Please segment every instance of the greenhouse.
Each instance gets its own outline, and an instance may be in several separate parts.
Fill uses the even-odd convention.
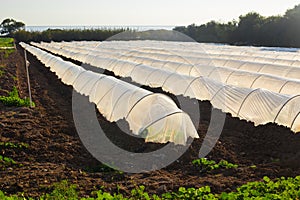
[[[135,42],[104,42],[97,46],[95,43],[89,42],[80,44],[76,43],[43,43],[39,44],[33,43],[33,45],[47,50],[56,54],[113,72],[118,76],[131,78],[133,82],[152,87],[159,87],[166,91],[176,95],[180,95],[201,100],[209,100],[213,106],[235,117],[253,122],[257,125],[276,122],[275,123],[289,127],[295,132],[299,132],[300,112],[300,103],[299,88],[300,68],[293,66],[286,66],[248,62],[234,61],[218,62],[223,67],[215,67],[210,63],[216,63],[221,60],[216,59],[206,58],[208,62],[204,65],[193,65],[183,56],[173,55],[170,53],[174,49],[179,49],[180,45],[186,47],[187,43],[182,44],[169,42],[152,42],[148,41],[144,42],[139,41]],[[148,53],[152,49],[157,53]],[[238,65],[242,65],[243,69],[242,71]],[[280,72],[285,72],[281,77]],[[158,48],[162,49],[159,54]],[[188,48],[184,48],[186,53]]]
[[[124,118],[129,124],[130,128],[134,134],[145,138],[147,142],[155,142],[160,143],[173,142],[176,144],[185,144],[189,137],[195,138],[199,137],[189,116],[177,107],[175,103],[166,95],[153,93],[122,81],[113,77],[84,70],[83,68],[72,63],[64,61],[60,58],[21,42],[21,46],[34,55],[62,80],[62,82],[73,87],[79,93],[89,97],[90,102],[95,103],[99,111],[108,121],[113,122]]]

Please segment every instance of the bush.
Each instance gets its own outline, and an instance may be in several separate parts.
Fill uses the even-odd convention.
[[[238,21],[234,20],[227,23],[222,23],[214,21],[211,21],[205,24],[199,25],[192,24],[187,26],[183,26],[175,27],[174,30],[181,32],[189,36],[198,42],[205,42],[224,43],[240,45],[270,46],[291,47],[300,47],[300,29],[299,25],[300,21],[300,4],[291,9],[287,10],[284,16],[276,16],[264,17],[257,13],[253,12],[240,16]]]
[[[71,185],[67,182],[69,181],[64,180],[59,183],[54,184],[54,190],[49,194],[47,194],[41,197],[40,199],[43,200],[62,200],[66,199],[71,200],[75,200],[79,199],[78,196],[78,194],[76,190],[76,185],[71,184]]]
[[[26,107],[30,107],[30,102],[29,98],[20,99],[17,88],[14,86],[12,91],[11,92],[10,91],[8,96],[0,96],[0,103],[1,101],[4,105],[9,106]],[[35,107],[34,101],[33,103],[32,101],[32,106]]]
[[[17,42],[42,42],[40,41],[48,42],[53,41],[57,42],[66,41],[80,41],[84,40],[89,41],[93,40],[98,41],[103,41],[111,37],[128,29],[86,29],[82,30],[78,29],[69,30],[53,29],[49,29],[41,32],[37,31],[29,32],[31,31],[20,30],[14,33],[13,36]]]

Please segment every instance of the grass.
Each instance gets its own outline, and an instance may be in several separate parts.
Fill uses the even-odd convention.
[[[11,54],[14,52],[15,52],[14,45],[14,40],[15,39],[6,37],[2,38],[0,36],[0,47],[0,52],[3,52],[4,54],[4,58],[8,58],[10,55]],[[2,48],[4,47],[5,48],[13,48],[11,49],[1,49]]]
[[[14,86],[12,91],[10,92],[9,92],[8,96],[0,96],[0,102],[2,102],[5,106],[9,106],[24,107],[30,107],[30,102],[29,98],[20,99],[17,88]],[[35,105],[32,101],[32,106],[35,107]]]
[[[14,47],[14,39],[13,38],[9,38],[5,37],[7,38],[3,37],[5,38],[0,38],[0,48],[3,47]]]
[[[130,195],[125,196],[119,192],[113,194],[106,192],[102,189],[91,193],[90,197],[82,198],[79,197],[76,185],[70,184],[65,180],[59,183],[55,183],[51,188],[52,192],[43,195],[38,199],[45,200],[68,199],[75,200],[79,199],[84,200],[134,200],[161,200],[198,199],[225,200],[255,199],[300,199],[300,176],[293,178],[280,178],[273,181],[269,177],[264,177],[262,181],[250,182],[237,188],[234,192],[224,192],[220,194],[213,193],[209,186],[198,188],[188,188],[180,187],[176,192],[168,192],[161,195],[155,195],[148,194],[145,190],[145,186],[138,186],[131,191]],[[0,190],[0,200],[30,200],[33,198],[25,198],[23,194],[22,197],[15,195],[11,196],[7,196]]]

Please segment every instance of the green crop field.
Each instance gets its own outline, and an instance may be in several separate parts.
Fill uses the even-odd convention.
[[[0,48],[3,47],[14,47],[14,39],[12,38],[0,38]]]

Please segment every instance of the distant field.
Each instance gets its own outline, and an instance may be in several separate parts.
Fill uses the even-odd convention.
[[[14,42],[13,38],[0,38],[0,48],[5,47],[14,47]]]

